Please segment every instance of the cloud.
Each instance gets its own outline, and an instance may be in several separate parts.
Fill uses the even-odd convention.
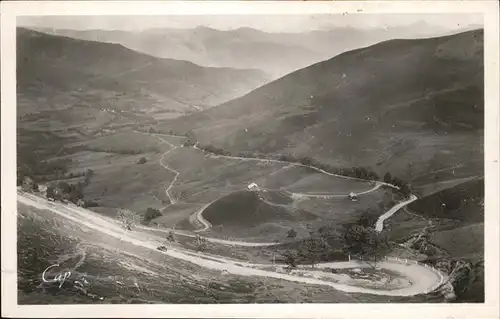
[[[341,27],[370,28],[379,27],[407,26],[417,23],[426,23],[430,25],[450,30],[463,28],[472,25],[483,25],[482,16],[478,14],[354,14],[347,15],[335,14],[322,14],[320,15],[217,15],[167,16],[69,16],[32,16],[18,17],[18,26],[81,30],[90,29],[139,30],[151,28],[165,28],[190,29],[199,26],[204,26],[222,30],[234,29],[242,27],[248,27],[269,32],[303,32]]]

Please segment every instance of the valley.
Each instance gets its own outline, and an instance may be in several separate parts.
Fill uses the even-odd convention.
[[[199,28],[202,38],[218,39],[230,48],[218,57],[193,56],[180,49],[161,53],[146,42],[163,33],[150,31],[149,36],[112,33],[104,42],[102,33],[51,32],[18,28],[18,91],[17,148],[19,302],[23,304],[78,303],[258,303],[481,302],[484,298],[484,174],[483,30],[474,30],[432,38],[380,40],[364,35],[375,42],[336,53],[307,54],[300,49],[291,50],[295,63],[269,67],[277,57],[264,59],[254,70],[249,61],[224,61],[224,54],[238,55],[220,31]],[[40,279],[44,269],[57,263],[61,269],[92,282],[90,287],[67,280],[55,286]],[[266,39],[279,47],[286,45],[285,34],[278,46],[275,34]],[[248,30],[237,30],[247,37],[263,37]],[[309,40],[316,45],[325,37],[317,34]],[[288,35],[297,46],[300,42]]]

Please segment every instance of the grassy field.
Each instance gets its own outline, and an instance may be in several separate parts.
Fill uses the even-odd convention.
[[[267,176],[264,176],[256,180],[257,184],[270,189],[276,189],[288,187],[290,185],[297,183],[303,179],[309,177],[317,172],[307,167],[295,166],[291,167],[287,166],[283,166],[282,168],[273,172]]]
[[[192,230],[196,229],[189,221],[187,217],[195,212],[202,207],[202,204],[190,203],[177,203],[166,206],[162,211],[162,216],[154,219],[153,222],[161,226],[174,227],[178,229],[188,230]]]
[[[185,142],[187,138],[185,137],[179,136],[167,135],[160,134],[158,137],[176,146],[180,146]]]
[[[202,216],[211,223],[212,227],[207,233],[215,237],[228,236],[238,238],[244,238],[249,241],[264,241],[268,242],[277,240],[281,241],[285,239],[288,231],[293,228],[298,234],[297,238],[307,237],[310,230],[316,229],[327,224],[332,225],[334,229],[339,229],[345,224],[355,222],[364,214],[371,214],[373,218],[377,217],[397,199],[391,190],[380,189],[374,192],[361,196],[358,202],[352,202],[346,198],[325,199],[307,198],[294,199],[282,192],[254,191],[242,191],[234,192],[216,201],[205,209]]]
[[[157,153],[164,152],[170,149],[170,146],[162,142],[157,138],[151,135],[138,133],[131,131],[122,131],[106,136],[101,137],[91,140],[83,145],[91,150],[120,153]]]
[[[320,194],[324,193],[335,194],[347,194],[350,192],[360,192],[368,190],[373,187],[369,182],[360,182],[362,181],[344,179],[319,173],[315,173],[307,176],[296,182],[285,187],[289,191],[301,193],[307,193]]]
[[[313,213],[322,220],[340,225],[352,222],[358,219],[364,212],[377,216],[387,208],[392,206],[392,204],[400,198],[396,195],[391,190],[379,189],[377,191],[360,196],[357,202],[352,202],[346,197],[327,199],[321,199],[311,198],[300,200],[295,204],[298,209],[302,209]]]
[[[197,150],[185,148],[179,148],[170,153],[166,159],[166,163],[172,168],[180,172],[179,177],[173,189],[174,194],[179,198],[188,202],[195,202],[208,203],[230,192],[243,189],[255,180],[265,176],[285,165],[274,163],[263,163],[255,161],[242,161],[210,156],[206,156],[203,152]]]
[[[83,151],[69,156],[72,160],[69,171],[75,173],[91,169],[94,173],[89,184],[84,190],[84,198],[99,202],[100,212],[114,212],[121,207],[130,209],[134,211],[141,212],[149,207],[161,209],[169,203],[168,198],[165,193],[165,189],[174,177],[173,173],[164,169],[158,162],[162,154],[147,153],[136,155],[127,155],[111,153]],[[147,162],[143,164],[137,164],[142,157],[146,158]]]

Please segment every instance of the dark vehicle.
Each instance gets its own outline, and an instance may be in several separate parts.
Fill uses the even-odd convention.
[[[163,251],[167,251],[168,250],[167,247],[163,246],[159,246],[158,248],[157,246],[157,250]]]

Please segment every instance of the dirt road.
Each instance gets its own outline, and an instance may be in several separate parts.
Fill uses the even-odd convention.
[[[169,199],[171,204],[175,204],[176,203],[176,199],[170,194],[170,191],[174,185],[178,178],[180,174],[179,172],[171,168],[167,165],[164,162],[165,157],[171,152],[178,148],[176,146],[165,140],[159,136],[155,135],[161,142],[168,145],[172,148],[164,153],[162,157],[160,158],[159,163],[162,167],[174,173],[175,174],[174,178],[168,186],[165,191],[166,194]]]
[[[418,199],[415,195],[411,195],[409,199],[401,202],[397,204],[385,213],[379,217],[376,223],[375,230],[379,232],[383,230],[384,225],[384,221],[389,218],[400,209],[414,201]]]
[[[197,232],[202,232],[208,230],[212,226],[210,222],[209,222],[204,218],[202,214],[205,209],[213,203],[213,202],[210,203],[205,205],[201,208],[195,213],[195,217],[203,226],[203,228],[194,231]]]
[[[396,270],[409,279],[412,284],[408,287],[390,290],[367,288],[332,282],[314,278],[297,276],[260,269],[262,265],[236,261],[222,257],[218,257],[209,259],[201,253],[183,251],[176,249],[170,249],[161,253],[196,264],[202,267],[244,276],[258,276],[275,278],[302,283],[329,286],[341,291],[353,293],[362,293],[392,296],[411,296],[431,291],[440,285],[443,277],[434,270],[415,264],[403,264],[386,261],[379,264],[381,268]],[[42,209],[47,209],[60,216],[79,224],[115,237],[132,244],[154,250],[163,243],[163,239],[143,232],[128,232],[124,233],[122,228],[117,224],[91,211],[77,207],[73,207],[59,203],[52,203],[31,194],[18,193],[18,202]],[[348,263],[342,262],[340,263],[328,263],[320,264],[319,267],[346,268],[359,267],[360,264],[353,262]]]
[[[374,182],[375,186],[372,188],[363,192],[357,193],[358,196],[367,194],[375,191],[384,186],[390,187],[395,189],[399,189],[399,187],[388,183],[357,178],[335,174],[326,171],[312,166],[296,163],[286,161],[257,158],[232,156],[216,155],[217,157],[245,161],[253,161],[279,163],[287,164],[288,167],[292,167],[296,166],[301,167],[306,167],[314,170],[326,175],[345,179],[356,180],[367,182]],[[152,135],[159,139],[163,143],[168,145],[172,148],[164,153],[158,162],[161,166],[175,174],[175,176],[165,191],[167,196],[169,199],[171,204],[175,204],[177,201],[170,193],[180,174],[179,172],[169,167],[164,161],[165,157],[171,152],[178,148],[178,146],[174,145],[161,137],[162,134],[140,132],[140,133]],[[384,221],[389,218],[401,208],[417,199],[416,195],[411,195],[411,198],[407,201],[401,202],[379,217],[376,224],[376,230],[380,232],[383,230]],[[347,195],[341,194],[317,194],[295,193],[284,190],[288,193],[295,197],[314,198],[323,198],[327,199],[332,198],[340,198]],[[203,226],[203,228],[198,230],[197,232],[205,231],[211,227],[210,222],[203,218],[202,214],[205,208],[210,205],[209,203],[195,213],[198,220]],[[193,148],[205,153],[207,153],[194,144]]]

